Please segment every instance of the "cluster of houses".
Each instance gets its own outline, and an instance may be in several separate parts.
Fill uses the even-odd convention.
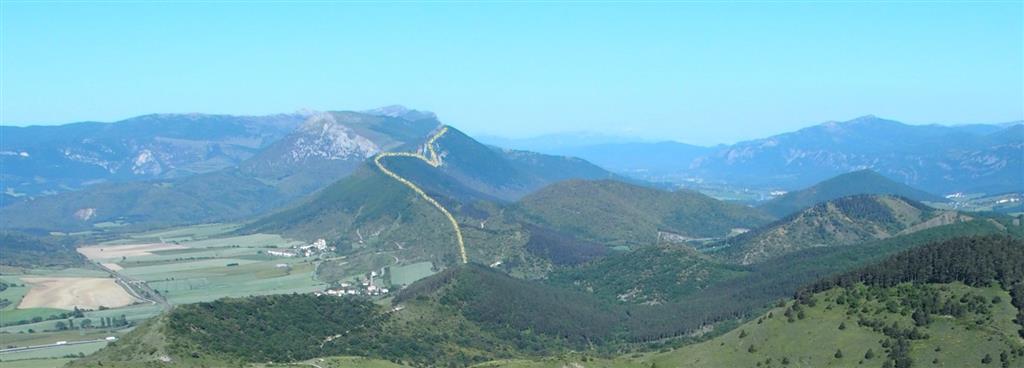
[[[327,289],[321,292],[313,293],[318,296],[322,295],[337,296],[364,295],[362,296],[380,296],[388,294],[391,291],[387,288],[379,286],[375,283],[375,278],[383,275],[383,269],[380,274],[378,271],[371,271],[366,279],[358,280],[354,282],[342,282],[336,287]]]
[[[335,247],[328,247],[325,239],[319,239],[310,244],[282,249],[278,248],[266,250],[266,254],[274,256],[285,257],[296,257],[300,256],[304,257],[308,257],[321,254],[329,251],[333,251]]]

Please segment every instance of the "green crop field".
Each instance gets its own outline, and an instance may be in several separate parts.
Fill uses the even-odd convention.
[[[316,271],[318,279],[328,282],[341,281],[348,281],[355,277],[361,276],[372,270],[377,270],[383,267],[391,265],[395,263],[395,256],[390,252],[371,253],[367,252],[322,262]]]
[[[314,279],[313,270],[315,266],[313,263],[300,263],[292,259],[290,264],[285,260],[264,262],[244,261],[236,261],[241,265],[227,268],[221,259],[206,268],[194,268],[163,274],[151,274],[149,285],[163,295],[174,304],[180,304],[214,300],[220,298],[295,292],[300,293],[310,292],[323,289],[326,285]],[[280,268],[275,265],[279,263],[289,264],[291,268]]]
[[[288,258],[274,257],[263,253],[269,248],[285,248],[302,243],[269,234],[255,234],[239,236],[220,236],[235,229],[236,225],[213,224],[131,235],[126,238],[108,243],[112,245],[139,243],[143,240],[153,240],[174,241],[183,248],[159,250],[134,256],[129,256],[116,262],[123,269],[119,272],[131,278],[145,281],[172,303],[179,304],[213,300],[223,297],[236,297],[276,293],[309,292],[322,289],[325,285],[317,280],[314,275],[315,263],[305,258]]]
[[[77,355],[81,354],[88,355],[98,350],[107,345],[107,342],[101,342],[64,346],[21,352],[15,352],[0,354],[0,360],[7,361],[14,361],[30,359],[57,358],[61,358],[71,355]],[[10,367],[19,367],[15,364]]]
[[[119,318],[124,315],[127,320],[133,322],[139,322],[161,313],[161,306],[148,303],[141,303],[134,305],[112,309],[87,311],[84,318],[74,318],[75,324],[80,324],[82,320],[88,318],[95,322],[104,317]],[[23,333],[27,333],[30,329],[34,331],[44,331],[53,329],[56,321],[50,320],[40,322],[24,324],[20,324],[0,327],[0,333],[7,333],[12,334]],[[67,312],[62,310],[52,310],[58,313]],[[48,314],[42,318],[50,316]]]
[[[74,359],[68,358],[55,358],[53,359],[35,359],[11,361],[0,361],[0,368],[57,368],[62,367]]]
[[[433,267],[431,262],[419,262],[400,266],[390,266],[391,278],[391,283],[394,285],[408,285],[418,280],[434,274]]]
[[[137,244],[141,242],[182,241],[191,241],[210,238],[220,235],[226,234],[237,229],[239,226],[235,224],[203,224],[169,229],[164,229],[128,235],[124,238],[101,243],[110,245],[123,244]]]

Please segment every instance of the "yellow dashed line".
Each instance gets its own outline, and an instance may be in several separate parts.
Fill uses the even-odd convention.
[[[436,140],[446,133],[448,129],[447,125],[443,127],[425,143],[425,149],[428,156],[419,153],[401,152],[383,152],[375,156],[374,161],[375,165],[385,174],[410,188],[422,198],[439,210],[448,220],[452,226],[456,236],[457,244],[461,261],[464,264],[468,262],[462,235],[461,230],[456,220],[450,212],[437,201],[429,196],[420,188],[410,181],[402,177],[385,167],[381,160],[387,157],[410,157],[419,159],[425,162],[432,167],[439,167],[442,163],[441,157],[436,152],[433,146]]]

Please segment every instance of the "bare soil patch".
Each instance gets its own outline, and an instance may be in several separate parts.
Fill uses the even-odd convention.
[[[126,291],[111,278],[61,277],[22,277],[23,281],[31,287],[28,292],[22,299],[18,307],[22,309],[31,308],[53,308],[71,310],[75,307],[87,309],[97,309],[101,306],[113,308],[132,304],[137,300]]]

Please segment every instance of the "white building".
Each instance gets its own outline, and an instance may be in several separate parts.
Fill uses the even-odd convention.
[[[293,251],[289,250],[275,249],[271,249],[266,251],[267,254],[275,256],[286,257],[295,257],[297,254]]]

